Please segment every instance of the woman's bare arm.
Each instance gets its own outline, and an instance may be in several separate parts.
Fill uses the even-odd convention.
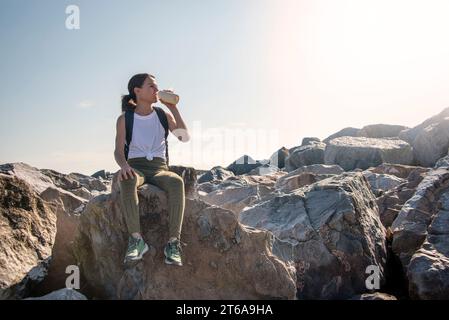
[[[186,125],[178,109],[175,105],[173,105],[168,108],[170,109],[171,113],[166,112],[167,117],[170,131],[181,141],[183,142],[187,142],[190,140],[190,136]]]
[[[124,150],[126,139],[125,118],[123,114],[122,113],[117,120],[116,129],[116,134],[115,147],[114,156],[116,161],[118,165],[122,168],[128,164],[125,157]]]

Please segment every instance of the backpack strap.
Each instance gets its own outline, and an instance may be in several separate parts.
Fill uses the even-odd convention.
[[[165,112],[162,108],[158,107],[154,106],[156,107],[153,107],[156,112],[159,119],[165,131],[165,137],[166,151],[166,155],[167,161],[166,159],[167,167],[169,163],[168,148],[168,143],[167,139],[169,132],[169,128],[167,116]]]
[[[128,159],[129,147],[131,142],[133,129],[134,115],[134,111],[131,109],[129,109],[125,111],[125,119],[126,137],[125,150],[125,157],[126,161]]]

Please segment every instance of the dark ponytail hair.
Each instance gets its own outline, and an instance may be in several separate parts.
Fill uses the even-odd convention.
[[[128,89],[129,93],[125,95],[122,95],[121,102],[121,106],[122,112],[124,112],[130,109],[134,109],[136,105],[137,101],[136,94],[135,96],[134,88],[138,87],[141,88],[146,78],[150,78],[154,79],[156,78],[152,75],[147,73],[142,73],[132,76],[128,83]],[[130,103],[131,99],[135,103],[133,104]]]

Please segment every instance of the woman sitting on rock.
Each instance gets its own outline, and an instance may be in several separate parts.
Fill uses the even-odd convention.
[[[118,118],[115,151],[115,159],[120,167],[119,178],[121,203],[129,235],[129,242],[124,262],[142,259],[143,255],[148,251],[149,247],[142,238],[140,226],[137,188],[145,183],[149,183],[157,186],[167,192],[168,196],[169,226],[169,240],[164,250],[165,257],[165,263],[182,266],[180,239],[185,203],[184,180],[174,172],[169,171],[168,162],[167,136],[169,129],[180,141],[187,142],[189,138],[186,126],[178,110],[177,105],[160,100],[172,113],[166,112],[161,108],[152,105],[158,101],[158,86],[153,75],[145,73],[135,75],[129,80],[128,87],[129,94],[122,96],[122,113]]]

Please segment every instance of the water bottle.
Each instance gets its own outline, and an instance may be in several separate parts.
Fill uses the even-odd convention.
[[[157,94],[159,100],[167,103],[174,104],[176,105],[179,101],[179,95],[176,94],[172,92],[164,90],[160,91],[159,90]]]

